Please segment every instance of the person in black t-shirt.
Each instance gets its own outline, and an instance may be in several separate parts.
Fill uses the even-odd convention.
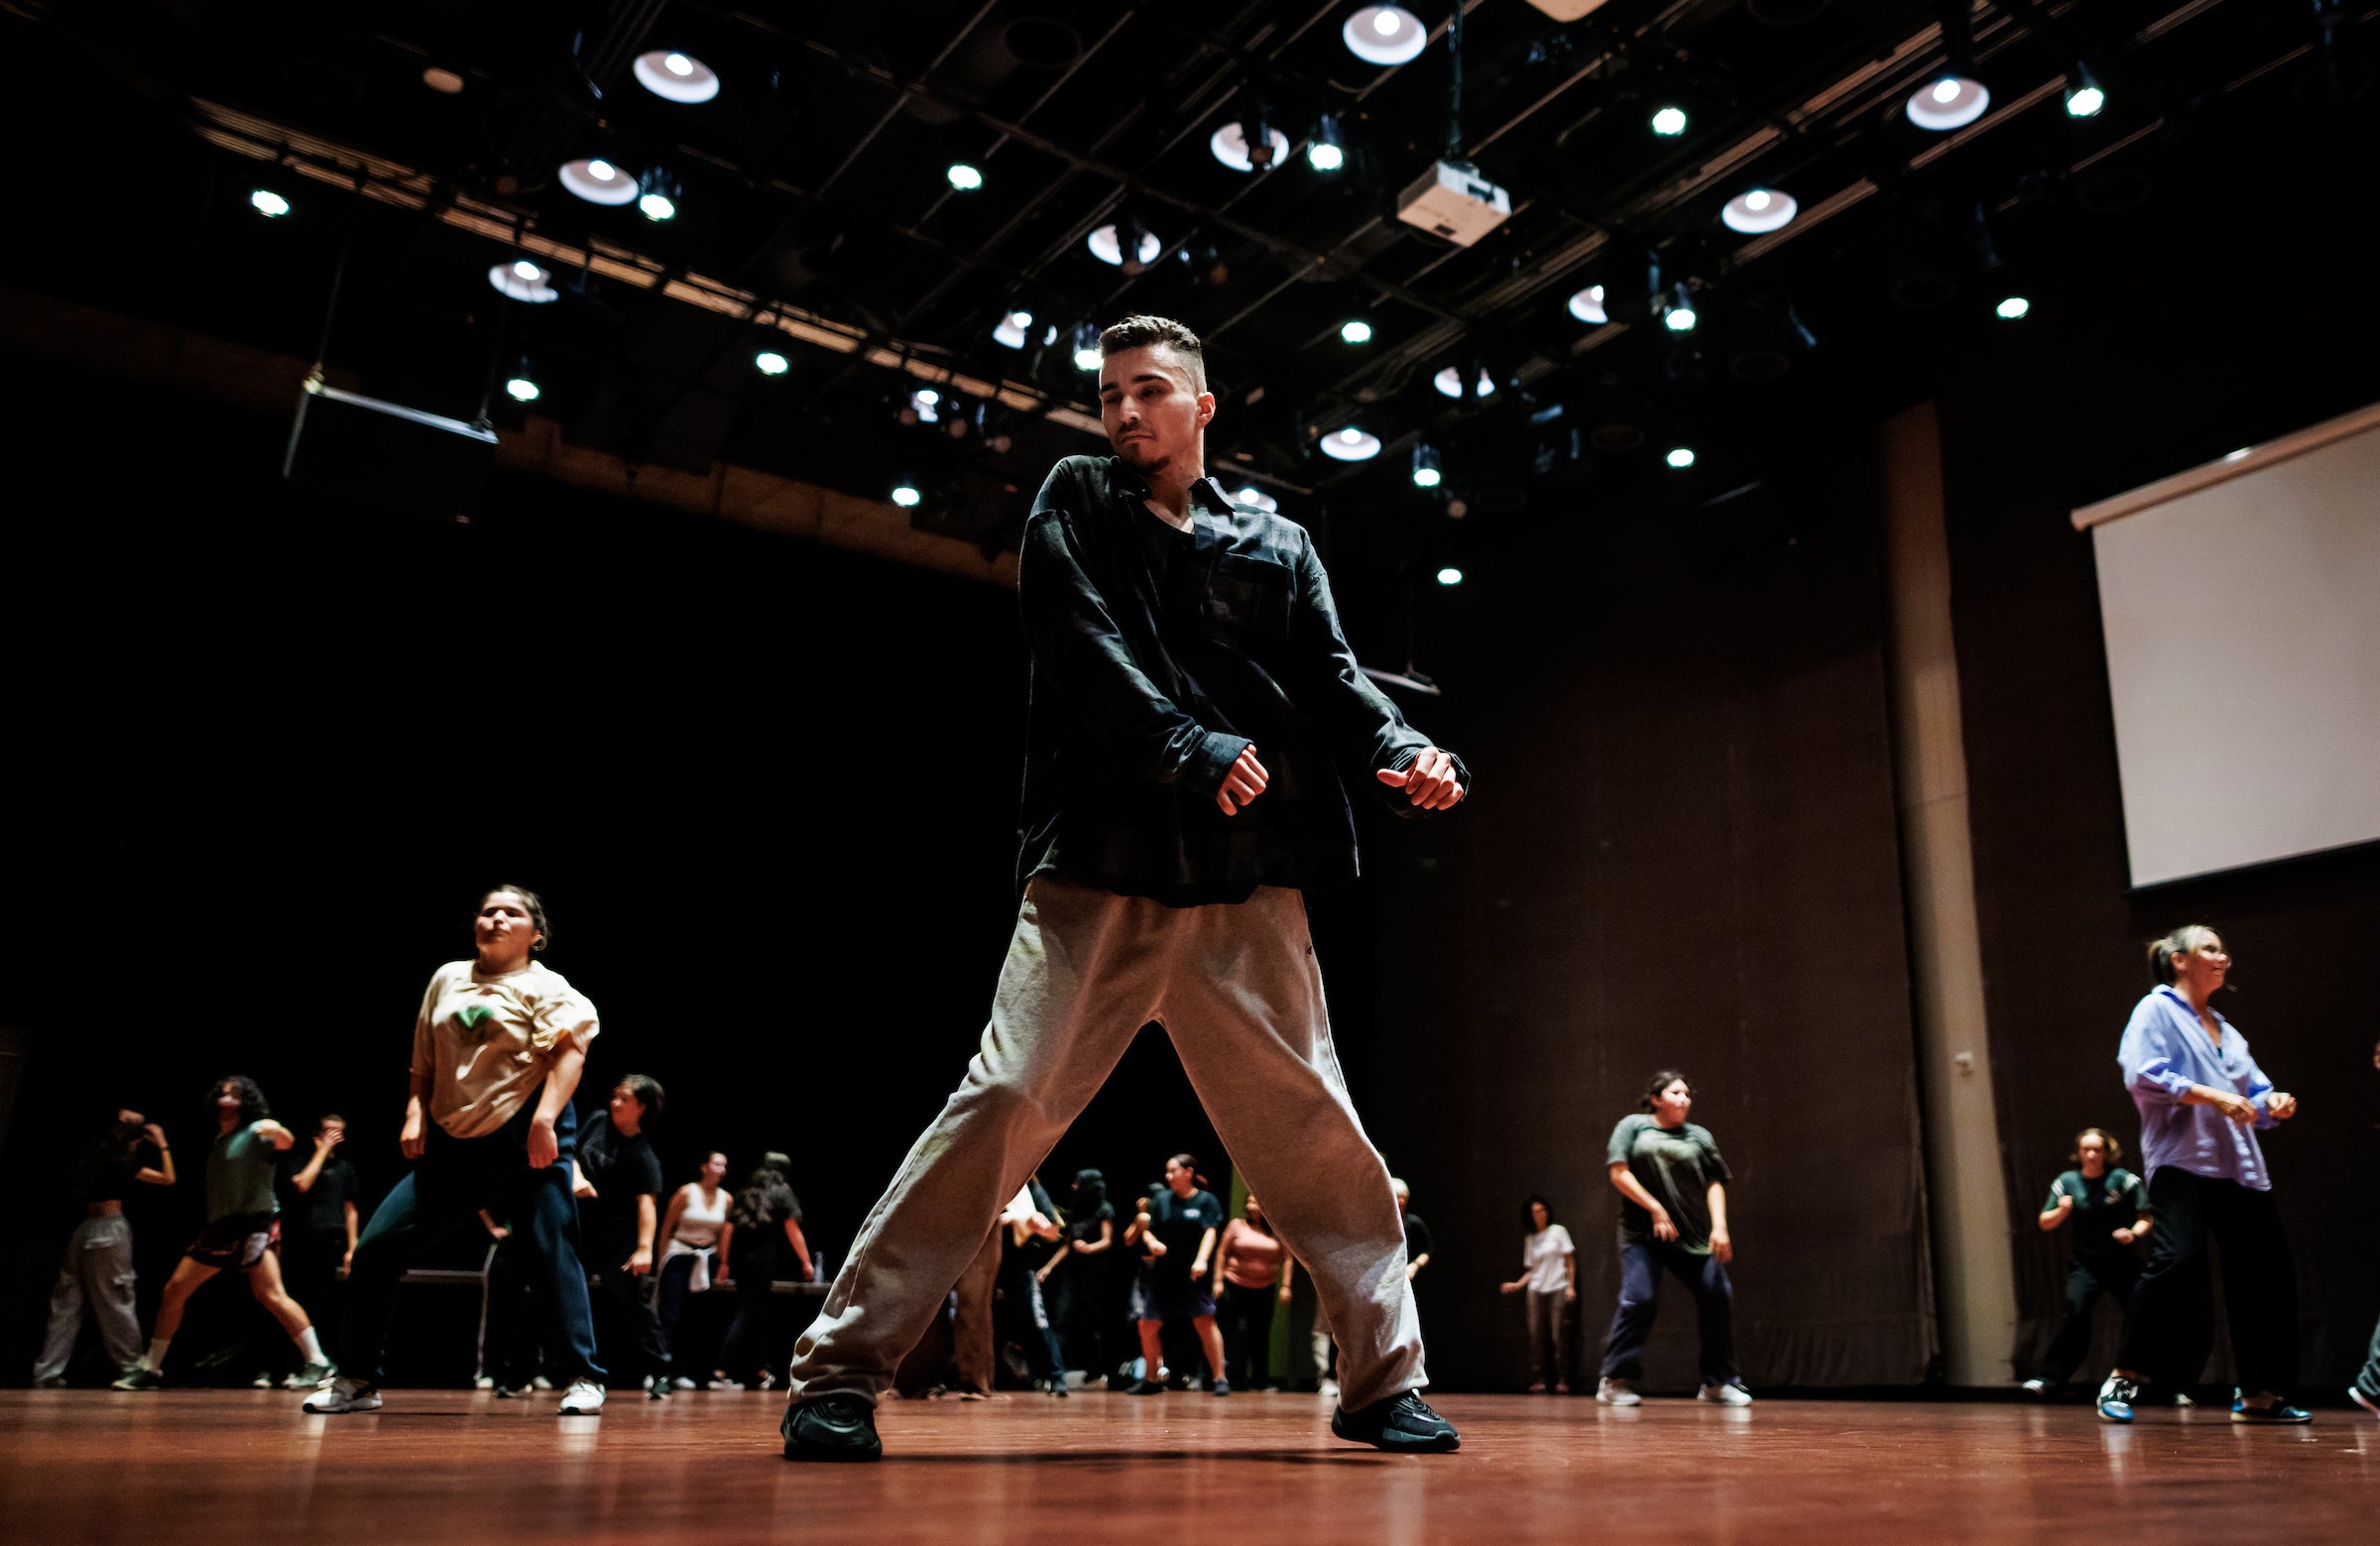
[[[2073,1222],[2074,1248],[2061,1322],[2033,1377],[2022,1384],[2026,1393],[2048,1396],[2072,1374],[2088,1351],[2093,1310],[2100,1294],[2112,1294],[2119,1310],[2126,1308],[2142,1271],[2140,1244],[2147,1239],[2152,1222],[2146,1187],[2137,1176],[2115,1164],[2122,1156],[2121,1144],[2102,1130],[2092,1128],[2078,1134],[2072,1168],[2057,1177],[2037,1222],[2046,1233]]]
[[[357,1174],[352,1164],[336,1152],[345,1135],[345,1119],[336,1113],[320,1117],[303,1163],[287,1171],[282,1187],[286,1287],[317,1324],[337,1324],[334,1302],[345,1276],[360,1230]]]
[[[1137,1218],[1126,1239],[1144,1238],[1152,1259],[1145,1264],[1134,1311],[1145,1362],[1144,1377],[1130,1389],[1133,1394],[1155,1394],[1164,1388],[1157,1376],[1163,1363],[1161,1334],[1166,1319],[1181,1318],[1192,1321],[1210,1370],[1214,1395],[1229,1395],[1221,1334],[1216,1318],[1216,1304],[1207,1287],[1210,1265],[1225,1216],[1221,1202],[1200,1187],[1195,1158],[1184,1152],[1166,1161],[1165,1188],[1152,1198],[1148,1211]]]
[[[1067,1367],[1102,1376],[1116,1368],[1109,1344],[1109,1285],[1116,1239],[1116,1208],[1108,1199],[1104,1173],[1088,1167],[1077,1172],[1065,1216],[1064,1249],[1052,1255],[1039,1271],[1051,1320],[1057,1324]]]
[[[123,1201],[135,1183],[172,1187],[177,1181],[170,1142],[162,1128],[129,1109],[120,1110],[76,1166],[73,1187],[87,1214],[70,1237],[53,1291],[45,1343],[32,1371],[35,1387],[62,1387],[86,1307],[96,1323],[108,1355],[121,1376],[138,1361],[141,1349],[135,1303],[135,1278],[130,1228],[123,1215]],[[144,1146],[155,1149],[157,1164],[142,1164]]]
[[[652,1290],[659,1196],[665,1187],[662,1169],[643,1127],[659,1117],[666,1097],[657,1080],[631,1073],[612,1089],[605,1113],[593,1117],[579,1131],[577,1159],[583,1252],[601,1315],[598,1320],[614,1346],[604,1349],[607,1364],[640,1380],[653,1400],[666,1399],[668,1363]],[[620,1356],[633,1344],[634,1357]]]
[[[795,1260],[801,1282],[814,1278],[815,1268],[801,1227],[803,1210],[789,1183],[791,1160],[784,1152],[768,1151],[733,1200],[719,1239],[718,1257],[725,1264],[736,1295],[736,1311],[721,1346],[715,1378],[736,1388],[768,1389],[774,1380],[768,1341],[767,1311],[774,1283],[787,1254]]]

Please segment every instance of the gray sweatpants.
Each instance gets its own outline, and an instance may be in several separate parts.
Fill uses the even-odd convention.
[[[1223,1142],[1282,1240],[1312,1276],[1327,1320],[1340,1342],[1343,1402],[1350,1410],[1424,1384],[1422,1341],[1407,1286],[1402,1222],[1385,1167],[1354,1113],[1336,1057],[1300,892],[1263,887],[1247,902],[1175,908],[1042,876],[1028,885],[979,1052],[939,1117],[917,1141],[863,1227],[817,1318],[796,1345],[788,1382],[793,1403],[838,1390],[877,1398],[1004,1208],[1102,1085],[1144,1023],[1163,1023]]]
[[[120,1216],[84,1218],[70,1237],[51,1298],[51,1310],[44,1345],[33,1370],[35,1382],[62,1375],[73,1353],[86,1303],[96,1324],[109,1357],[120,1371],[130,1368],[143,1353],[134,1304],[136,1283],[129,1222]]]

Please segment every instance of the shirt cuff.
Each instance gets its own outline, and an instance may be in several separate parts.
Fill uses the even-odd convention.
[[[1212,798],[1219,792],[1226,776],[1241,755],[1252,745],[1250,739],[1222,732],[1205,731],[1199,748],[1183,769],[1177,782],[1192,791]]]

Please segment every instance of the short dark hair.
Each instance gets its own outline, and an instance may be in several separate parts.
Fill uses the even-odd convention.
[[[2095,1136],[2102,1142],[2104,1161],[2111,1166],[2117,1164],[2123,1156],[2123,1147],[2114,1135],[2099,1128],[2088,1128],[2081,1131],[2076,1137],[2074,1150],[2069,1157],[2070,1162],[2079,1166],[2081,1162],[2080,1146],[2083,1138]]]
[[[540,898],[537,893],[524,887],[509,885],[499,885],[488,889],[481,895],[480,906],[484,908],[488,897],[501,893],[509,893],[519,898],[530,915],[534,926],[540,938],[532,945],[533,952],[540,952],[551,944],[552,931]]]
[[[665,1092],[658,1081],[650,1076],[639,1073],[630,1073],[619,1079],[615,1087],[625,1086],[642,1107],[644,1121],[657,1121],[662,1115],[665,1105]]]
[[[1131,315],[1110,326],[1101,333],[1099,342],[1102,358],[1134,348],[1163,345],[1174,351],[1188,367],[1194,386],[1203,393],[1208,387],[1201,340],[1186,325],[1172,319],[1147,315]]]
[[[1656,1072],[1649,1081],[1640,1100],[1640,1108],[1649,1113],[1654,1109],[1657,1099],[1671,1083],[1687,1083],[1689,1098],[1693,1095],[1692,1086],[1683,1073],[1672,1069],[1664,1069]]]
[[[334,1123],[343,1128],[348,1124],[343,1115],[334,1112],[321,1114],[318,1118],[315,1127],[317,1131],[324,1127]]]

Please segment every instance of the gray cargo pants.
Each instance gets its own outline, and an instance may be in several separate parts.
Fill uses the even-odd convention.
[[[983,1242],[1000,1212],[1109,1076],[1142,1024],[1163,1023],[1218,1133],[1289,1250],[1307,1267],[1341,1351],[1342,1401],[1350,1410],[1426,1384],[1419,1325],[1407,1287],[1402,1223],[1385,1168],[1352,1109],[1330,1037],[1323,988],[1299,892],[1261,887],[1248,902],[1176,908],[1043,876],[1028,884],[981,1046],[964,1079],[868,1217],[817,1318],[796,1345],[788,1382],[793,1403],[839,1390],[876,1398]]]
[[[135,1309],[135,1275],[130,1225],[119,1215],[86,1217],[71,1235],[53,1290],[47,1335],[32,1374],[36,1382],[62,1375],[73,1353],[86,1305],[98,1328],[107,1354],[119,1372],[132,1367],[143,1352]]]

